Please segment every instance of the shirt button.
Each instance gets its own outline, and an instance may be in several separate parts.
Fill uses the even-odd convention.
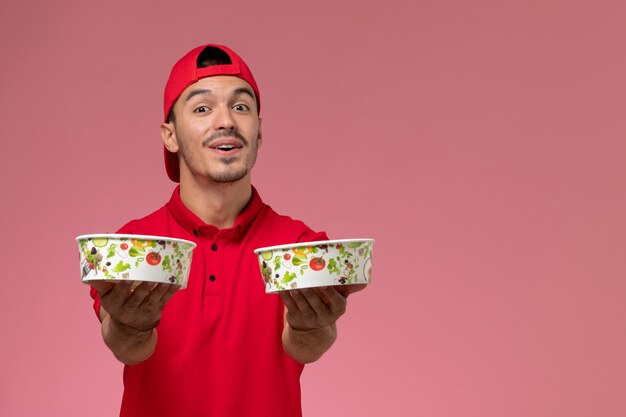
[[[213,244],[211,248],[213,251],[217,251],[218,247],[217,244]]]
[[[212,283],[213,282],[216,280],[216,277],[213,275],[210,275],[209,279]]]
[[[193,232],[194,236],[198,236],[198,230],[194,229]]]

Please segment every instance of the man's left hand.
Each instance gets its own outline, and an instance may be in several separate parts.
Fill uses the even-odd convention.
[[[307,331],[317,329],[334,324],[339,317],[345,313],[347,304],[346,297],[333,287],[322,287],[318,288],[299,289],[280,292],[280,295],[287,309],[286,318],[288,325],[293,329],[299,331]]]

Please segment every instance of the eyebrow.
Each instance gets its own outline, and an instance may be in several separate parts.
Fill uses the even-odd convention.
[[[213,91],[209,89],[197,89],[192,91],[186,96],[185,100],[186,102],[190,100],[194,97],[198,95],[206,95],[210,96],[213,95]],[[246,87],[241,87],[234,90],[233,95],[234,96],[245,94],[249,95],[251,98],[256,100],[255,94],[252,91],[252,90]]]
[[[239,87],[241,88],[237,88],[234,92],[234,95],[237,95],[246,94],[250,96],[250,98],[257,100],[256,99],[255,95],[252,90],[246,87]]]
[[[209,89],[197,89],[192,91],[186,96],[185,100],[186,102],[190,100],[192,98],[198,95],[213,95],[213,91]]]

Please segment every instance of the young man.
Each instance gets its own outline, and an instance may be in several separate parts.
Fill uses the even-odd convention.
[[[184,291],[168,284],[142,283],[131,291],[130,283],[93,282],[94,309],[100,320],[104,342],[125,366],[121,416],[183,416],[276,417],[301,415],[299,378],[305,364],[316,360],[331,347],[337,336],[336,321],[346,310],[346,295],[333,288],[286,291],[279,296],[266,295],[254,252],[255,248],[295,242],[328,239],[324,233],[316,233],[301,222],[276,213],[263,202],[251,183],[251,171],[262,143],[259,89],[247,65],[238,55],[223,45],[205,45],[192,50],[174,65],[165,89],[164,121],[161,125],[167,173],[172,180],[180,183],[165,206],[144,218],[131,221],[120,229],[119,233],[159,235],[186,239],[196,242],[188,286]]]

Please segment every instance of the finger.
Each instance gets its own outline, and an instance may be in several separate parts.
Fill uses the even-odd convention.
[[[316,316],[316,312],[309,303],[307,299],[304,294],[307,294],[310,290],[306,288],[301,290],[293,290],[289,291],[297,307],[297,309],[307,320]]]
[[[155,283],[146,281],[147,282],[142,282],[133,289],[135,290],[130,290],[130,293],[125,301],[124,306],[129,308],[134,309],[138,308],[144,301],[152,289],[155,285]]]
[[[167,301],[183,287],[179,284],[166,284],[166,288],[168,288],[168,289],[164,295],[163,299],[165,300],[163,301]]]
[[[320,291],[318,288],[303,292],[303,295],[306,300],[315,313],[319,316],[325,315],[329,313],[330,309],[326,303],[324,299],[325,297],[321,293],[321,289]]]
[[[289,291],[282,291],[278,293],[286,306],[288,311],[294,312],[298,311],[298,307]]]
[[[162,310],[162,305],[161,300],[163,293],[167,291],[167,284],[161,283],[152,283],[152,286],[149,287],[149,292],[145,296],[139,305],[142,309],[146,309],[149,311],[157,310]]]
[[[110,292],[110,295],[114,297],[127,298],[131,291],[133,283],[133,281],[127,280],[119,280]]]
[[[326,298],[329,302],[328,307],[333,314],[338,317],[344,314],[346,310],[347,302],[346,298],[334,287],[328,287],[321,289]]]
[[[320,297],[325,304],[328,305],[332,302],[331,301],[328,297],[325,290],[328,287],[321,287],[316,289],[317,292]]]
[[[173,284],[166,283],[161,283],[154,291],[156,292],[154,294],[158,301],[163,307],[171,298],[182,286]]]
[[[125,306],[134,309],[142,307],[152,309],[157,306],[161,309],[165,304],[181,286],[167,283],[145,282],[141,282],[133,289],[132,289],[126,301]]]
[[[338,285],[333,287],[339,291],[346,299],[351,294],[362,290],[366,288],[368,284],[352,284],[348,285]]]
[[[95,289],[98,294],[99,297],[101,298],[105,295],[111,291],[116,284],[116,281],[95,280],[89,282],[89,285]]]
[[[122,281],[118,281],[108,293],[102,297],[103,305],[106,305],[106,309],[111,313],[122,307],[131,293],[131,289],[132,281],[123,280]]]

